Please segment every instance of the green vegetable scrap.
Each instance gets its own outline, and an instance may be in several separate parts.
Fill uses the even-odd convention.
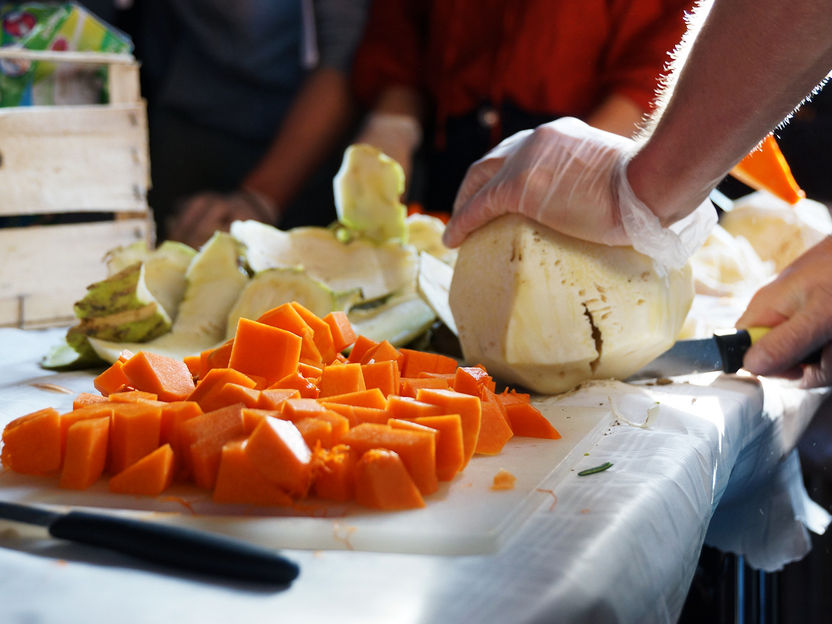
[[[610,468],[613,464],[610,462],[606,462],[597,466],[587,469],[578,472],[577,476],[586,476],[602,472]]]

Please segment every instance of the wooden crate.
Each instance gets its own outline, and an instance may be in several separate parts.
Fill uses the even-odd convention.
[[[138,65],[131,55],[67,52],[38,52],[0,48],[0,59],[23,59],[108,66],[109,103],[100,105],[13,107],[0,109],[0,218],[40,215],[62,215],[63,224],[0,227],[0,326],[33,327],[73,323],[72,304],[83,296],[86,286],[105,277],[104,255],[109,249],[141,240],[153,244],[154,224],[146,199],[150,180],[146,106],[140,95]]]

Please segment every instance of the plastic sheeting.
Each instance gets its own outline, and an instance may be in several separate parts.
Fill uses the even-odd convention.
[[[471,556],[412,555],[350,551],[287,551],[301,566],[301,576],[289,589],[279,590],[178,574],[120,556],[80,546],[60,544],[17,530],[0,533],[0,621],[111,622],[115,612],[121,622],[160,621],[167,617],[205,622],[287,620],[310,622],[333,618],[340,622],[553,622],[673,622],[679,617],[703,542],[743,555],[750,564],[772,571],[808,552],[807,529],[823,531],[830,517],[807,497],[792,448],[825,394],[765,380],[713,374],[694,377],[668,385],[630,385],[618,382],[595,382],[557,399],[564,404],[610,408],[610,426],[599,433],[588,451],[559,482],[543,484],[538,508],[496,554]],[[59,333],[0,330],[0,418],[4,423],[39,401],[30,380],[44,375],[36,362]],[[61,384],[75,391],[91,386],[91,374],[61,375]],[[614,465],[604,472],[582,477],[576,472],[609,461]]]

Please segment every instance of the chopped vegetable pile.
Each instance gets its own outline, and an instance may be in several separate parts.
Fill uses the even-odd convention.
[[[513,435],[557,439],[561,435],[531,403],[529,395],[510,390],[497,393],[494,381],[482,366],[459,366],[452,357],[380,343],[356,333],[344,312],[334,311],[321,318],[296,301],[275,307],[254,320],[240,318],[234,336],[220,346],[181,360],[147,351],[125,352],[93,381],[99,393],[78,394],[69,413],[46,408],[13,420],[3,430],[2,464],[17,473],[57,476],[61,488],[86,489],[106,475],[110,491],[153,496],[162,493],[173,481],[188,482],[211,491],[214,502],[285,506],[308,496],[390,510],[424,507],[424,498],[464,469],[474,454],[497,454]]]

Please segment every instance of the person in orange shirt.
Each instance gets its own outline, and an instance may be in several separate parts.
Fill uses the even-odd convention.
[[[685,29],[684,13],[693,5],[691,0],[587,0],[580,2],[544,0],[387,0],[374,2],[353,69],[353,86],[360,100],[371,110],[356,141],[374,144],[401,164],[412,183],[410,196],[431,211],[450,211],[457,188],[470,164],[507,136],[560,116],[576,116],[596,127],[626,136],[632,135],[651,106],[663,70]],[[425,165],[413,170],[414,156],[419,148],[417,161]]]

